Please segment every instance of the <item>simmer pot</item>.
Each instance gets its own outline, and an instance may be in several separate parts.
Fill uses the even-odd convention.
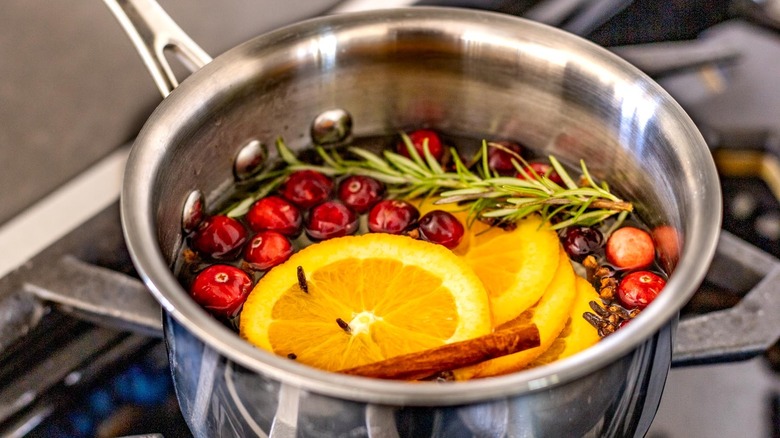
[[[127,245],[140,275],[164,309],[164,331],[177,394],[185,418],[195,436],[439,436],[643,436],[656,411],[672,359],[673,338],[679,311],[705,277],[720,235],[721,201],[717,172],[706,144],[690,118],[662,88],[627,62],[581,38],[541,24],[501,14],[453,8],[406,8],[321,17],[280,29],[241,44],[212,60],[151,0],[106,0],[137,46],[164,97],[137,137],[128,162],[121,197],[122,221]],[[660,254],[671,275],[662,295],[628,326],[581,353],[549,365],[504,376],[448,384],[384,381],[323,372],[254,348],[209,315],[190,298],[171,271],[185,231],[191,230],[228,187],[259,163],[276,158],[261,147],[281,135],[295,151],[311,145],[312,121],[321,115],[351,114],[353,136],[390,135],[401,129],[424,126],[455,135],[514,139],[537,151],[573,164],[585,157],[591,173],[634,202],[644,222],[671,230]],[[197,70],[179,85],[162,52],[171,48]]]

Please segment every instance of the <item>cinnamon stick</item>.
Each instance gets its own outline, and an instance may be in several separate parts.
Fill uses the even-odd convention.
[[[384,379],[416,380],[428,377],[438,372],[452,370],[476,364],[488,360],[540,346],[540,336],[537,327],[532,324],[497,331],[480,337],[444,345],[426,350],[394,357],[379,361],[339,371],[345,374]]]

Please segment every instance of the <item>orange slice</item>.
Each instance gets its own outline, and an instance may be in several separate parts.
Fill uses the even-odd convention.
[[[520,316],[505,324],[495,329],[499,329],[532,323],[536,324],[540,334],[540,346],[514,354],[493,359],[474,366],[454,371],[457,380],[500,375],[520,370],[526,367],[549,349],[555,340],[563,330],[571,310],[576,293],[575,280],[576,276],[570,261],[561,248],[559,262],[552,281],[546,289],[541,299],[532,307],[523,312]]]
[[[585,320],[582,315],[586,312],[592,312],[588,302],[598,299],[598,295],[593,286],[585,279],[578,276],[576,280],[576,296],[575,301],[564,328],[560,334],[546,351],[530,364],[529,367],[540,366],[571,356],[597,343],[600,339],[596,329]]]
[[[287,261],[269,271],[256,285],[244,305],[240,320],[240,335],[256,346],[318,368],[333,371],[377,361],[487,334],[492,327],[487,294],[479,279],[463,261],[443,246],[416,240],[409,237],[384,234],[366,234],[328,240],[302,249]],[[299,265],[304,270],[306,293],[302,288],[297,273]]]
[[[536,303],[542,297],[551,281],[558,265],[560,254],[560,244],[557,234],[544,223],[538,215],[533,215],[517,222],[514,229],[506,230],[476,221],[468,227],[461,244],[452,251],[461,256],[468,266],[472,268],[485,286],[490,297],[491,310],[495,326],[512,320]],[[454,204],[434,205],[430,202],[424,202],[420,208],[422,214],[435,209],[441,209],[452,212],[462,223],[466,223],[467,213]],[[564,252],[563,257],[569,259]]]

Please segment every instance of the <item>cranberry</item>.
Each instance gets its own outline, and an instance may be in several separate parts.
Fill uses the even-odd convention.
[[[533,162],[524,168],[525,173],[530,177],[541,176],[546,176],[553,182],[559,185],[563,185],[564,183],[561,177],[554,169],[551,164],[540,162]],[[523,174],[518,172],[517,177],[522,179],[526,179]]]
[[[341,201],[356,212],[362,214],[370,210],[384,196],[385,190],[385,186],[379,181],[370,177],[359,175],[354,175],[348,177],[341,181],[338,190],[338,196]]]
[[[503,141],[505,142],[495,142],[504,148],[494,147],[488,147],[488,164],[491,169],[502,175],[512,175],[515,171],[515,167],[512,161],[521,162],[517,157],[521,154],[522,150],[521,146],[516,143],[509,142]]]
[[[368,218],[368,227],[371,232],[377,232],[393,234],[400,234],[412,228],[417,222],[420,215],[418,209],[408,202],[401,200],[383,200],[378,203],[370,210]]]
[[[194,281],[190,290],[190,294],[196,302],[214,315],[230,318],[236,315],[239,309],[246,299],[252,288],[252,280],[248,274],[241,269],[228,265],[217,264],[208,267],[198,274]]]
[[[254,231],[263,231],[267,230],[276,231],[287,236],[295,236],[300,233],[302,225],[302,216],[299,211],[292,203],[285,199],[278,196],[269,196],[259,200],[253,204],[246,216],[246,220],[250,228]]]
[[[247,241],[247,233],[243,225],[235,219],[222,215],[216,215],[203,220],[190,238],[190,247],[203,256],[207,256],[216,259],[231,259],[238,255],[242,246]]]
[[[464,227],[456,217],[448,212],[440,210],[433,210],[422,217],[419,222],[419,227],[420,237],[424,240],[431,242],[440,244],[450,249],[453,249],[458,246],[464,234]]]
[[[333,188],[333,184],[332,180],[322,173],[312,170],[300,170],[290,174],[280,188],[281,195],[286,199],[302,208],[309,208],[328,199]]]
[[[409,133],[408,136],[419,155],[424,158],[424,145],[427,139],[428,149],[431,155],[436,160],[440,162],[444,154],[444,148],[437,133],[431,130],[421,129]],[[397,152],[408,158],[410,157],[407,146],[402,140],[397,145]]]
[[[580,262],[588,255],[597,251],[604,244],[604,237],[600,230],[594,227],[578,226],[571,226],[566,229],[562,241],[563,247],[569,256],[574,260]]]
[[[627,226],[614,231],[607,241],[606,248],[606,256],[608,261],[617,267],[625,269],[641,269],[650,266],[653,262],[655,255],[655,249],[653,241],[649,233],[636,227]]]
[[[679,238],[679,234],[675,228],[669,225],[662,225],[655,228],[650,232],[657,249],[657,257],[664,268],[667,272],[671,272],[678,261],[680,253]]]
[[[629,308],[636,308],[643,309],[653,301],[666,284],[665,280],[657,274],[647,271],[637,271],[628,274],[621,280],[618,286],[618,295],[623,304]]]
[[[244,260],[248,262],[252,268],[260,270],[266,270],[284,262],[293,254],[293,247],[289,239],[281,233],[274,231],[262,231],[253,236],[245,248],[244,253]]]
[[[311,240],[317,241],[354,234],[358,227],[358,217],[352,210],[343,203],[332,199],[314,207],[310,210],[305,228],[306,233]]]

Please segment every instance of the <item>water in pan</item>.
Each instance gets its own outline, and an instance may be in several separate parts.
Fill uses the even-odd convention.
[[[307,179],[299,183],[300,172],[289,173],[286,167],[271,167],[260,172],[260,182],[239,187],[226,201],[212,209],[211,214],[188,238],[176,266],[180,280],[197,301],[230,327],[237,328],[241,304],[254,283],[293,253],[316,242],[333,236],[364,233],[377,227],[374,213],[380,206],[351,206],[358,210],[344,227],[327,236],[312,227],[320,205],[329,204],[334,197],[346,202],[343,193],[335,188],[355,169],[368,170],[380,180],[391,172],[377,171],[377,159],[394,168],[393,172],[414,173],[395,164],[401,155],[381,156],[382,150],[409,154],[399,135],[381,137],[351,140],[349,145],[376,153],[369,159],[352,155],[346,165],[337,161],[350,154],[343,149],[328,150],[325,156],[312,150],[305,151],[297,158],[281,144],[280,153],[293,168],[305,169]],[[542,211],[558,229],[563,248],[602,293],[603,303],[594,292],[588,322],[598,327],[600,336],[607,335],[631,318],[653,298],[653,291],[663,286],[665,276],[655,258],[656,246],[668,245],[668,239],[676,240],[669,227],[657,226],[653,232],[634,215],[623,217],[615,199],[582,198],[578,200],[563,194],[566,184],[545,159],[511,141],[493,148],[489,141],[484,150],[490,158],[483,161],[479,156],[483,142],[479,139],[454,137],[418,130],[409,132],[409,141],[427,136],[430,158],[453,175],[468,168],[476,174],[483,171],[483,164],[498,176],[499,170],[506,173],[506,182],[496,183],[493,188],[510,186],[513,181],[522,181],[517,175],[535,178],[532,172],[551,174],[538,179],[552,188],[552,197],[564,204],[550,204]],[[480,198],[476,201],[467,195],[464,202],[494,212],[519,211],[518,206],[504,202],[506,194],[501,197]],[[408,200],[424,198],[428,194],[426,185],[395,184],[389,176],[386,182],[391,190],[404,192],[399,196]],[[519,172],[508,159],[501,161],[501,155],[512,156],[507,147],[523,149],[523,158],[514,158],[522,170],[522,159],[547,166]],[[227,280],[241,278],[242,286],[227,293],[213,291],[218,274]],[[397,230],[404,234],[426,239],[424,215],[420,223]],[[570,168],[561,170],[571,184],[589,185],[582,174]],[[497,227],[511,233],[516,216],[508,215],[492,219]],[[591,252],[595,257],[588,270],[578,264]],[[267,224],[269,208],[276,223],[283,216],[283,226]],[[448,146],[454,146],[461,163],[448,153]],[[588,219],[580,208],[590,208],[594,218]],[[630,260],[639,254],[647,260]],[[431,165],[419,156],[423,167]],[[353,160],[375,165],[369,168]],[[312,166],[324,173],[311,173]],[[284,353],[295,360],[300,355]],[[617,233],[610,234],[615,226],[620,226]],[[258,256],[254,248],[265,250]],[[296,184],[304,189],[290,190]],[[279,232],[268,233],[269,226]],[[578,220],[587,227],[575,226]],[[632,271],[642,271],[634,275],[627,275]],[[563,212],[562,205],[571,208]],[[603,266],[601,274],[596,265]],[[606,304],[623,304],[610,307]]]

